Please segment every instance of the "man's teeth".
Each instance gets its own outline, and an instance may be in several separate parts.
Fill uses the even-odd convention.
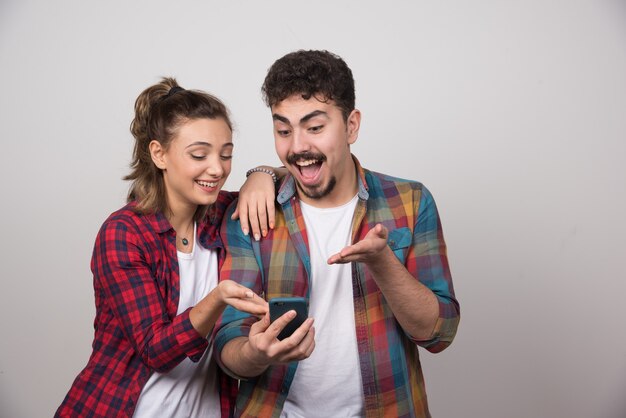
[[[296,164],[299,166],[308,166],[314,164],[315,164],[319,161],[315,160],[305,160],[303,161],[298,161]]]
[[[210,182],[201,181],[197,181],[198,184],[203,187],[215,187],[217,186],[217,182],[212,183]]]

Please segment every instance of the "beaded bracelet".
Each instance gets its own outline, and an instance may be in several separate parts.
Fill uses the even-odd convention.
[[[249,169],[246,173],[246,177],[255,172],[260,172],[265,173],[271,176],[274,183],[278,182],[277,181],[277,177],[273,170],[262,167],[254,167],[256,168]]]

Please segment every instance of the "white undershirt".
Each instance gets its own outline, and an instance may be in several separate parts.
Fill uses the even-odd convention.
[[[142,390],[133,416],[142,418],[191,417],[220,417],[220,405],[218,389],[216,363],[212,359],[212,341],[199,362],[195,363],[186,358],[172,370],[166,373],[154,372]],[[206,249],[196,244],[195,239],[191,254],[177,251],[178,257],[180,284],[180,293],[177,314],[181,313],[190,307],[194,306],[212,290],[218,284],[218,263],[216,251]],[[196,228],[194,224],[194,236],[196,236]]]
[[[364,415],[364,402],[355,327],[351,264],[328,265],[327,261],[330,256],[338,252],[350,243],[351,224],[358,199],[356,195],[350,202],[339,207],[320,209],[301,202],[309,243],[311,266],[311,279],[309,309],[309,316],[315,318],[315,349],[309,358],[300,362],[280,417],[292,418],[299,417],[360,417]]]

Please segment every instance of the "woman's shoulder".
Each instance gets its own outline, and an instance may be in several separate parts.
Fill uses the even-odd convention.
[[[128,203],[122,207],[111,213],[106,219],[103,224],[103,226],[116,223],[127,223],[134,224],[142,221],[143,215],[137,211],[137,205],[134,201]]]
[[[163,232],[160,230],[172,228],[168,223],[163,221],[157,214],[143,213],[137,209],[137,202],[129,202],[124,206],[117,210],[111,213],[103,223],[101,228],[101,232],[109,230],[123,231],[121,230],[132,231],[141,234],[150,231]]]

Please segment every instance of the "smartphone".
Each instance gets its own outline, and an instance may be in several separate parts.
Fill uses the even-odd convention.
[[[288,311],[293,310],[296,312],[296,317],[288,323],[280,333],[277,338],[281,340],[290,336],[308,317],[308,299],[303,297],[283,297],[279,298],[273,298],[269,300],[270,321],[273,322]]]

